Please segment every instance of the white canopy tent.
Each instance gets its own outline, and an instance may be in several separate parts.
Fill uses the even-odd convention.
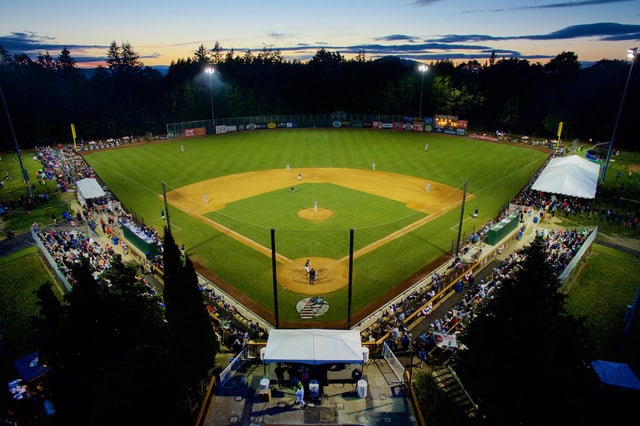
[[[340,363],[351,364],[364,364],[364,352],[359,331],[355,330],[307,329],[275,329],[270,331],[263,359],[266,364],[279,362],[290,363],[298,363],[312,365]]]
[[[86,204],[86,200],[90,199],[99,198],[107,195],[95,178],[84,178],[76,182],[77,190],[77,196],[80,203],[82,205]]]
[[[595,198],[600,166],[577,155],[570,156],[551,159],[548,164],[534,183],[532,187],[533,190],[554,194],[561,194],[576,197],[590,199]]]

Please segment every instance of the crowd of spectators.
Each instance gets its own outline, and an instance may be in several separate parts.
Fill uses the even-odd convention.
[[[385,337],[388,345],[391,349],[402,349],[413,339],[408,328],[409,320],[422,319],[430,314],[433,308],[433,303],[444,297],[448,286],[454,282],[471,282],[474,278],[469,266],[464,264],[459,258],[455,258],[447,265],[431,274],[429,282],[420,285],[399,301],[392,304],[382,312],[381,317],[377,319],[375,323],[361,331],[362,341],[375,342]],[[462,289],[454,289],[455,292]]]
[[[162,301],[157,288],[151,285],[145,275],[161,273],[163,269],[162,256],[164,246],[157,230],[143,223],[136,223],[133,215],[124,210],[114,195],[107,191],[103,197],[88,200],[73,214],[66,212],[61,221],[53,215],[52,226],[46,227],[33,223],[33,230],[55,262],[57,267],[72,287],[76,282],[73,272],[74,265],[86,259],[94,277],[99,282],[110,284],[102,278],[102,273],[110,268],[116,254],[123,256],[129,253],[129,248],[123,240],[114,238],[116,230],[124,223],[131,222],[157,242],[159,254],[149,258],[135,258],[139,263],[138,281],[147,289],[148,296],[158,296]],[[95,177],[95,173],[82,157],[69,149],[46,147],[36,147],[34,159],[40,160],[42,167],[36,176],[41,180],[56,180],[57,187],[63,192],[72,189],[78,180],[88,177]],[[266,330],[241,315],[237,309],[210,289],[201,286],[207,308],[220,322],[222,332],[221,339],[231,349],[235,350],[243,347],[249,338],[266,338]],[[106,237],[106,242],[101,242],[100,236]]]
[[[486,277],[478,282],[472,277],[467,276],[463,278],[466,290],[461,300],[441,317],[433,320],[426,331],[417,336],[413,342],[413,351],[418,354],[421,363],[425,362],[429,353],[437,346],[434,337],[434,333],[459,334],[464,326],[465,322],[473,319],[477,309],[484,304],[495,290],[500,288],[504,281],[515,278],[517,267],[525,258],[526,248],[520,248],[511,253]],[[536,232],[536,236],[541,236],[545,243],[546,261],[552,265],[555,274],[558,278],[569,262],[577,253],[593,230],[589,229],[577,230],[578,229],[565,230],[557,229],[549,230],[540,227]]]
[[[95,171],[85,162],[83,158],[72,151],[58,148],[37,146],[35,149],[35,159],[39,160],[42,166],[38,174],[38,179],[56,180],[57,185],[60,190],[66,192],[70,187],[74,186],[76,181],[84,178],[95,177]]]
[[[52,227],[48,229],[41,229],[38,224],[32,224],[33,230],[55,262],[58,270],[62,273],[71,286],[75,285],[77,281],[73,273],[74,267],[86,260],[94,278],[97,282],[107,285],[111,284],[101,275],[111,267],[116,255],[125,255],[126,245],[115,247],[109,243],[103,244],[96,238],[89,233],[85,232],[78,228]],[[151,286],[143,276],[138,276],[139,280],[145,287],[149,295],[153,296],[157,295],[157,290]]]

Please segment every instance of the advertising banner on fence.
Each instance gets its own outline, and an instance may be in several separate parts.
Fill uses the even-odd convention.
[[[458,120],[457,125],[456,134],[462,136],[466,135],[467,133],[468,125],[468,121],[466,120]]]
[[[204,127],[200,127],[198,128],[184,129],[184,135],[185,137],[204,136],[206,135],[206,128]]]
[[[434,121],[433,117],[425,117],[424,120],[424,131],[427,132],[433,132],[434,130]]]

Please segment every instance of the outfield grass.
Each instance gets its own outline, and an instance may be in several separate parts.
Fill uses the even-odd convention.
[[[492,218],[511,200],[546,159],[546,155],[533,149],[478,141],[462,137],[406,132],[354,129],[297,129],[238,133],[205,138],[191,139],[92,153],[85,158],[124,205],[148,225],[160,229],[164,226],[159,213],[163,208],[161,193],[163,180],[169,190],[214,177],[257,170],[284,168],[287,163],[293,168],[320,167],[370,169],[373,162],[379,170],[429,179],[460,189],[468,182],[467,191],[475,197],[467,203],[462,234],[468,235]],[[451,249],[457,238],[460,209],[456,209],[408,234],[354,261],[352,313],[390,290],[400,282]],[[170,213],[173,234],[178,244],[184,243],[190,256],[271,311],[273,309],[270,259],[177,210],[171,208]],[[378,225],[389,224],[399,227],[413,215],[396,203],[359,193],[357,197],[371,204],[357,212],[358,223],[344,222],[344,229],[332,228],[326,253],[346,252],[349,242],[349,229],[359,227],[355,233],[355,243],[360,246],[377,237]],[[270,223],[282,223],[282,213],[275,214],[270,206],[275,199],[289,194],[266,194],[238,202],[211,216],[262,242],[268,241]],[[325,295],[332,308],[322,318],[325,322],[346,320],[347,289]],[[295,305],[302,296],[283,289],[279,293],[280,317],[285,320],[297,320]],[[279,231],[277,247],[292,245],[290,257],[303,257],[310,254],[302,252],[296,255],[293,248],[300,244],[288,239],[296,236],[288,223]],[[338,211],[340,217],[353,209],[347,204],[355,197],[351,191],[339,190],[346,199],[344,208]],[[470,215],[477,206],[480,214],[476,221]],[[307,230],[297,231],[303,234],[317,224],[307,224]],[[430,147],[428,153],[423,149],[427,141]],[[186,152],[180,153],[181,143]]]
[[[640,314],[636,319],[624,347],[624,355],[620,352],[623,348],[624,320],[628,305],[632,305],[640,288],[637,277],[640,276],[640,259],[618,250],[598,244],[593,244],[587,258],[582,261],[580,270],[572,279],[567,306],[567,310],[574,315],[586,317],[588,329],[592,332],[597,356],[601,359],[623,362],[629,362],[637,372],[640,368]]]

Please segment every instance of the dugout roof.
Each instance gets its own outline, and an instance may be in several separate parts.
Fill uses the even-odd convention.
[[[264,363],[275,363],[279,362],[290,363],[298,363],[311,365],[341,363],[354,364],[364,364],[364,354],[359,331],[355,330],[307,329],[275,329],[270,331],[263,360]]]

